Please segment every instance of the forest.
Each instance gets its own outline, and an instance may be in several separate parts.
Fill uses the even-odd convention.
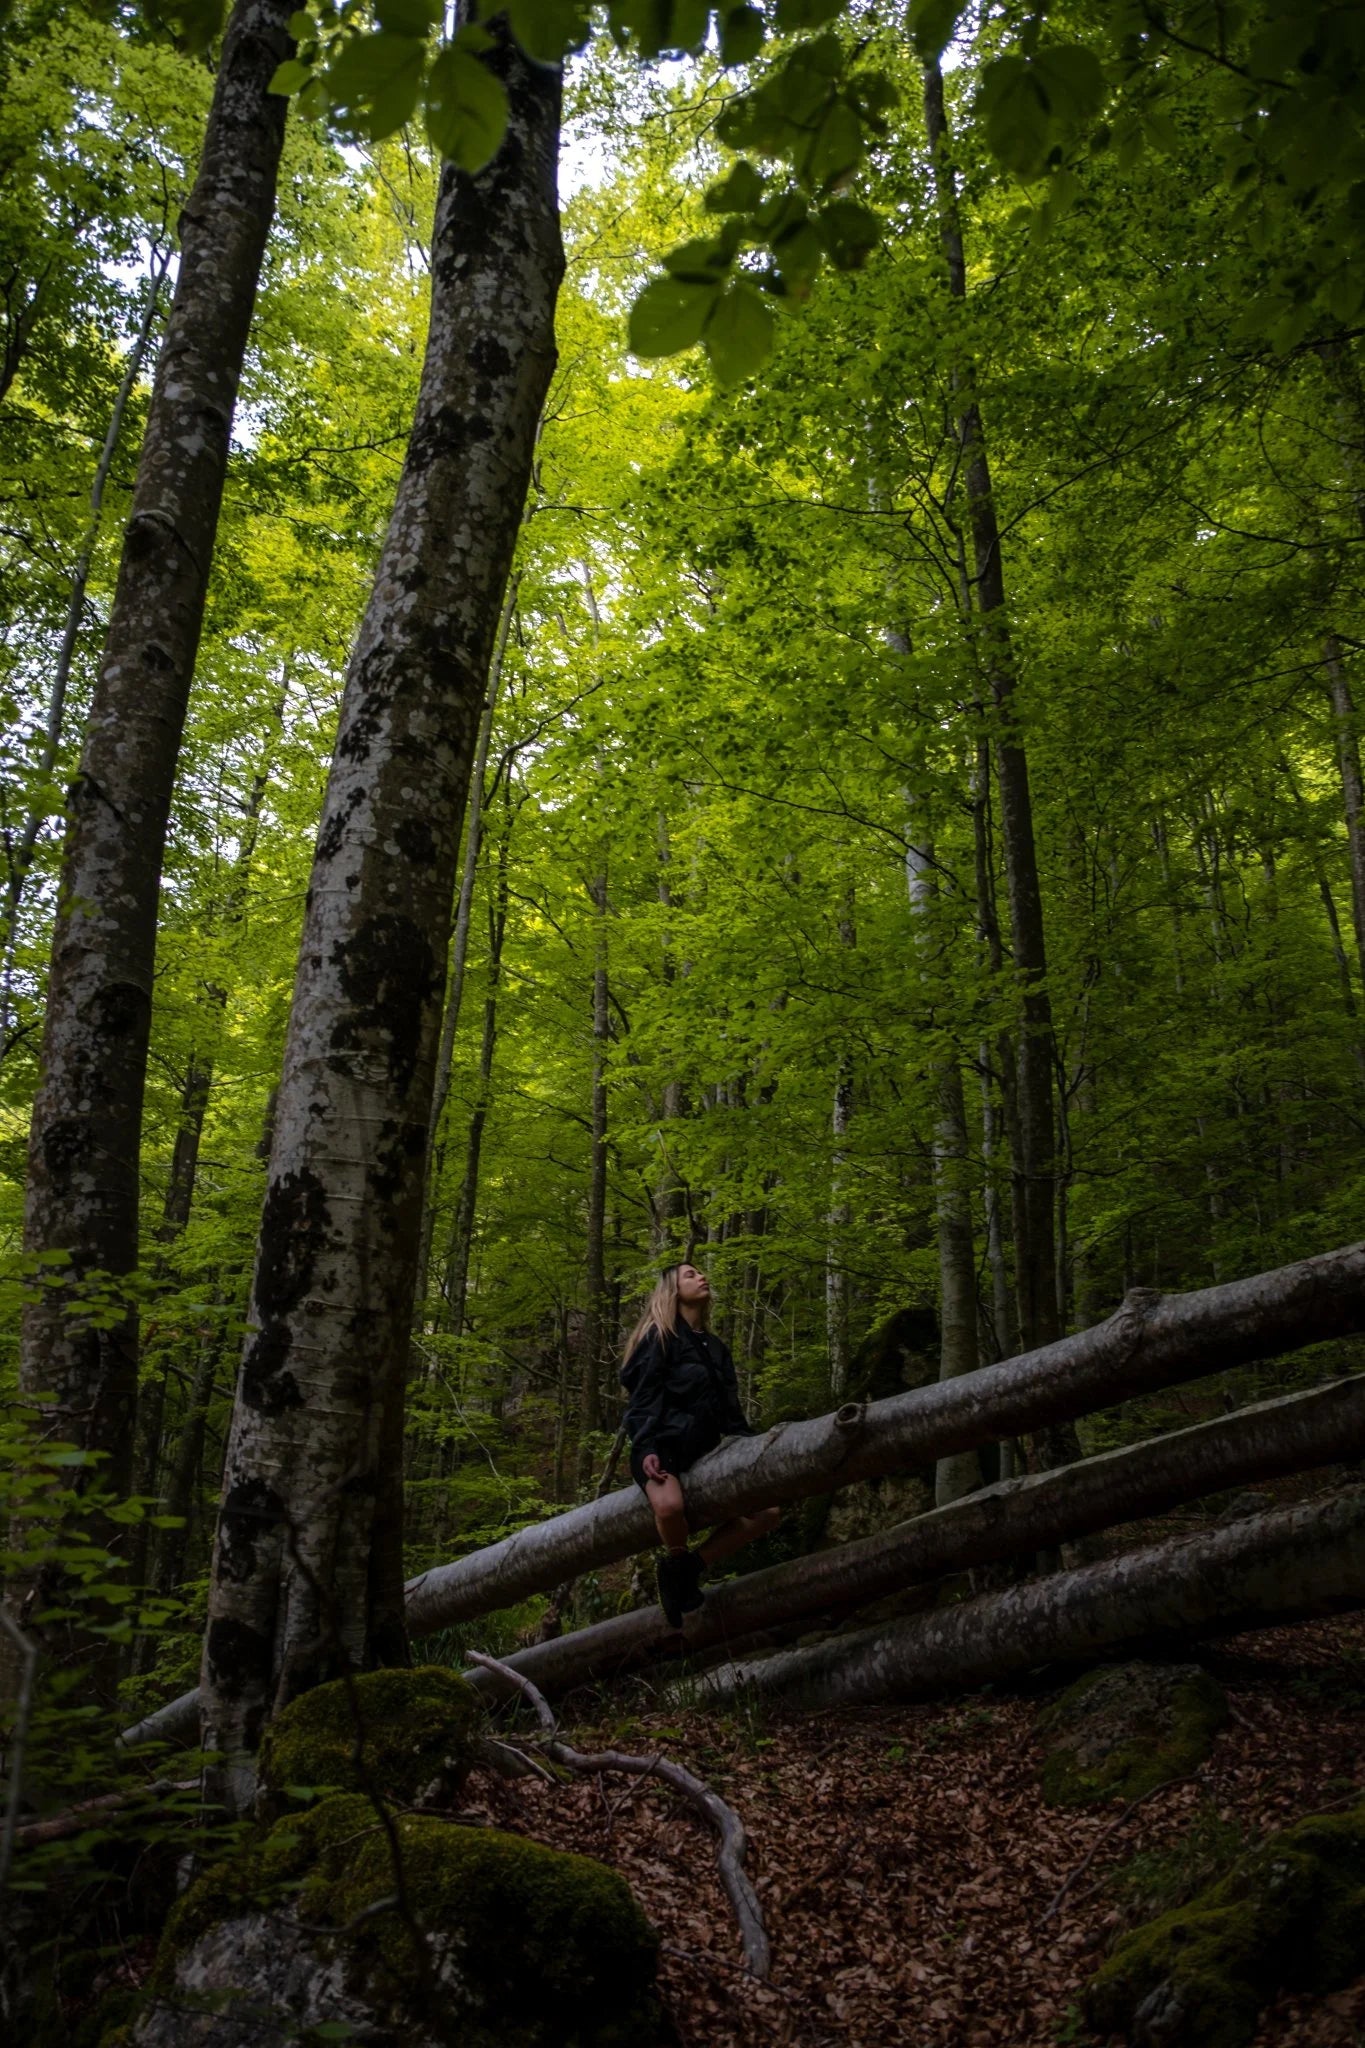
[[[33,2048],[256,2048],[350,2040],[413,2048],[1008,2048],[1127,2041],[1139,2048],[1351,2047],[1365,2030],[1365,0],[210,0],[0,0],[0,2016]],[[679,1463],[697,1606],[669,1613],[667,1535],[621,1378],[662,1275],[661,1372],[719,1358],[750,1427]]]

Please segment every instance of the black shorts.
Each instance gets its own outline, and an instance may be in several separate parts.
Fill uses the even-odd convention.
[[[635,1481],[648,1498],[647,1483],[643,1469],[643,1458],[651,1454],[650,1447],[639,1449],[632,1447],[630,1453],[630,1470]],[[664,1471],[680,1478],[687,1468],[682,1466],[675,1453],[656,1446],[651,1453],[657,1457]]]

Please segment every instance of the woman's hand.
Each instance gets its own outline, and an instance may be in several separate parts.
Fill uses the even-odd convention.
[[[642,1460],[642,1469],[647,1479],[654,1482],[659,1482],[665,1479],[666,1473],[657,1454],[651,1453],[645,1455]]]

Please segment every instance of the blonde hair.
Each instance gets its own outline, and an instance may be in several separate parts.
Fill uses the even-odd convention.
[[[665,1269],[646,1300],[640,1317],[631,1331],[624,1348],[623,1361],[628,1361],[640,1343],[654,1330],[664,1346],[673,1333],[678,1319],[678,1275],[681,1269],[681,1262]],[[709,1327],[710,1304],[709,1299],[701,1304],[701,1327]]]

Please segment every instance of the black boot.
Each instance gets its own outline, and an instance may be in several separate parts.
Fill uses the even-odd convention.
[[[685,1607],[685,1598],[690,1582],[690,1552],[668,1552],[656,1565],[656,1579],[660,1604],[669,1627],[674,1630],[681,1630]]]
[[[690,1550],[679,1557],[679,1584],[678,1605],[684,1615],[699,1609],[704,1605],[704,1596],[701,1590],[701,1581],[705,1567],[699,1552]]]

